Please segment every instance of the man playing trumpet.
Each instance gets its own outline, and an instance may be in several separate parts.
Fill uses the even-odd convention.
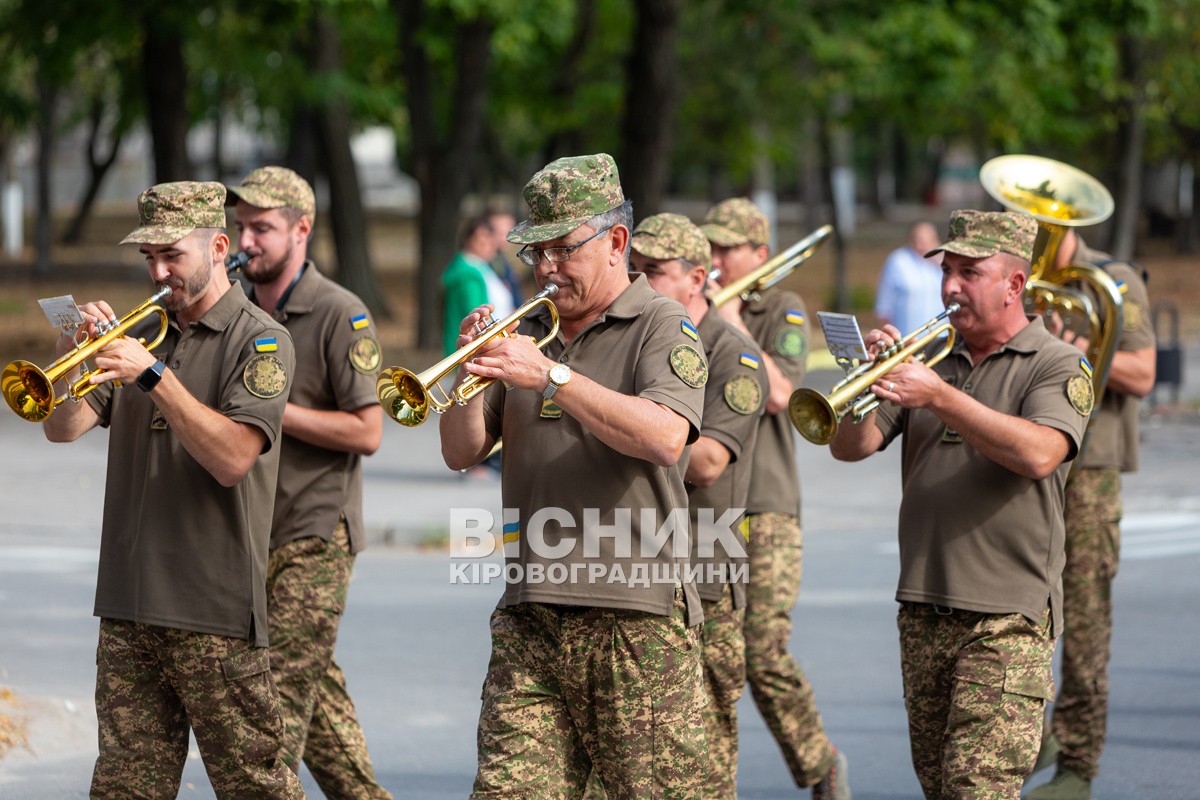
[[[1023,312],[1023,297],[1038,223],[1024,214],[957,211],[951,217],[948,241],[932,254],[942,253],[942,301],[960,306],[949,318],[960,336],[949,356],[932,368],[915,361],[899,364],[870,388],[884,403],[858,423],[842,423],[830,449],[839,460],[856,461],[873,454],[903,434],[902,477],[904,492],[899,518],[900,570],[898,591],[901,662],[914,768],[927,798],[976,797],[1016,798],[1037,757],[1044,704],[1053,697],[1051,662],[1055,639],[1062,630],[1063,502],[1068,463],[1077,453],[1092,405],[1092,388],[1087,361]],[[896,328],[868,332],[867,346],[874,355],[901,337]]]

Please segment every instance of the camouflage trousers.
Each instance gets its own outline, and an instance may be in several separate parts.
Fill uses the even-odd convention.
[[[1024,780],[1032,770],[1039,748],[1045,703],[1053,694],[1052,661],[1054,641],[1050,636],[1048,608],[1040,622],[1034,624],[1020,614],[997,615],[946,609],[924,604],[902,603],[898,616],[902,670],[913,765],[927,800],[1017,800]]]
[[[802,572],[803,536],[797,517],[778,513],[749,514],[749,581],[744,621],[745,667],[754,702],[779,746],[794,781],[801,788],[811,786],[827,773],[834,761],[833,748],[824,730],[811,686],[789,648],[792,630],[791,613],[796,603]]]
[[[269,610],[271,670],[279,695],[284,727],[282,745],[284,760],[296,772],[302,759],[329,800],[392,797],[378,785],[362,731],[342,673],[333,657],[338,628],[344,608],[354,557],[349,551],[348,533],[344,522],[339,523],[330,541],[314,536],[292,540],[269,552],[267,592]]]
[[[592,768],[610,800],[658,798],[665,800],[699,800],[707,779],[708,761],[701,710],[704,703],[697,629],[685,626],[683,594],[679,591],[671,617],[633,611],[527,603],[496,610],[491,617],[492,654],[483,688],[478,734],[478,770],[472,795],[477,800],[524,798],[543,800],[581,797]]]
[[[1076,472],[1066,490],[1066,562],[1063,574],[1064,604],[1064,630],[1061,643],[1062,661],[1062,683],[1052,710],[1051,727],[1062,749],[1058,764],[1089,779],[1096,777],[1105,740],[1108,699],[1108,669],[1112,628],[1112,584],[1118,569],[1121,507],[1119,469],[1082,468]]]
[[[737,800],[736,785],[738,753],[737,704],[744,691],[746,675],[743,631],[744,609],[733,609],[732,591],[727,587],[719,601],[702,601],[704,620],[700,635],[705,693],[709,702],[702,713],[711,764],[711,776],[704,795],[707,800]]]
[[[102,618],[97,651],[96,700],[99,754],[92,778],[91,797],[154,800],[177,797],[189,743],[189,727],[193,731],[217,798],[304,798],[299,781],[283,760],[279,742],[282,731],[277,695],[270,676],[267,651],[246,640]]]

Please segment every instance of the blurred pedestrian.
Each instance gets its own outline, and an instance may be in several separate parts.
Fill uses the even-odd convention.
[[[935,226],[927,222],[919,222],[912,226],[908,243],[889,254],[880,273],[875,300],[875,313],[882,325],[891,324],[905,334],[910,333],[944,311],[941,296],[941,266],[924,255],[937,247],[938,239]]]
[[[480,305],[490,305],[495,319],[500,319],[512,313],[515,308],[509,288],[493,269],[491,263],[498,251],[496,239],[487,215],[478,215],[464,221],[460,238],[460,249],[443,272],[442,283],[444,294],[443,338],[444,352],[448,354],[457,350],[458,326],[463,318]]]

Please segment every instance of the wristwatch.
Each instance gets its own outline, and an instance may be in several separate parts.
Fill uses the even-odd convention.
[[[150,392],[157,386],[161,379],[166,366],[162,360],[157,360],[154,364],[144,370],[139,376],[136,381],[137,387],[145,392]]]
[[[548,400],[552,398],[558,388],[568,383],[571,377],[571,368],[565,364],[557,364],[549,370],[549,382],[543,393],[543,397]]]

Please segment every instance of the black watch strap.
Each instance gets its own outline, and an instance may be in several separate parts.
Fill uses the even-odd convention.
[[[162,360],[157,360],[154,364],[144,370],[137,379],[136,384],[138,388],[145,392],[150,392],[157,386],[161,379],[166,366]]]

